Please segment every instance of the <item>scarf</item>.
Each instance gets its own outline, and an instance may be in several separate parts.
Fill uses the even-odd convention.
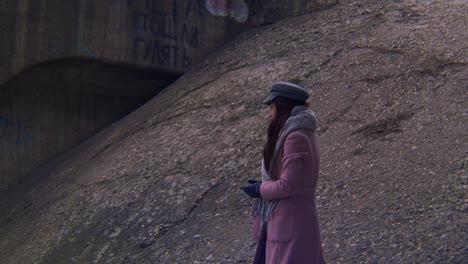
[[[309,110],[304,106],[295,106],[292,110],[290,115],[282,129],[280,133],[279,137],[275,145],[275,148],[270,165],[270,172],[272,171],[273,165],[281,150],[285,141],[287,136],[292,132],[299,129],[304,128],[310,129],[313,131],[315,131],[317,127],[317,120],[316,115],[313,111]],[[252,207],[251,214],[253,216],[260,216],[262,220],[262,224],[267,223],[270,216],[275,207],[279,200],[264,200],[260,198],[257,198],[254,203]],[[262,182],[269,181],[273,181],[273,180],[268,173],[265,167],[264,161],[262,158],[261,172]]]

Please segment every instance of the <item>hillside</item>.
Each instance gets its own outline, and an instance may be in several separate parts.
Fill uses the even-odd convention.
[[[248,31],[208,58],[146,104],[88,141],[38,170],[21,185],[0,194],[5,212],[0,220],[0,263],[248,263],[256,247],[250,239],[250,200],[238,189],[247,179],[259,177],[260,158],[267,124],[267,109],[260,103],[274,80],[294,80],[308,88],[311,96],[311,108],[316,111],[320,122],[318,133],[321,144],[321,170],[317,195],[325,256],[328,263],[464,263],[468,258],[466,187],[468,178],[467,115],[468,4],[464,1],[344,0],[328,10],[288,19]]]

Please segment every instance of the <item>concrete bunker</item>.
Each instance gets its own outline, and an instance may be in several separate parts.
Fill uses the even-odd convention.
[[[45,62],[34,65],[22,71],[0,87],[0,187],[5,188],[13,184],[21,183],[22,179],[46,161],[75,146],[87,139],[103,128],[107,127],[143,104],[181,76],[179,73],[157,71],[153,69],[122,64],[118,65],[97,60],[80,58],[65,58]]]

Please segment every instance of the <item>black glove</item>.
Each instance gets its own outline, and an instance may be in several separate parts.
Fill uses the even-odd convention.
[[[240,187],[244,192],[252,198],[261,198],[259,188],[260,190],[261,181],[255,180],[248,180],[249,185],[244,186]]]

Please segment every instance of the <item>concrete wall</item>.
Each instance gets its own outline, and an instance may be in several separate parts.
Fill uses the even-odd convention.
[[[49,0],[1,0],[0,5],[0,40],[0,85],[30,65],[54,59],[68,57],[88,57],[118,63],[124,63],[148,66],[166,71],[182,73],[198,62],[205,56],[245,28],[245,22],[248,16],[248,7],[243,1],[239,1],[237,15],[223,15],[221,11],[235,8],[219,5],[217,0],[208,1],[211,5],[202,0],[169,0],[165,1],[149,0],[69,0],[65,1]]]
[[[22,178],[45,161],[61,152],[78,144],[101,129],[110,125],[132,110],[144,103],[174,80],[179,75],[164,74],[142,69],[138,69],[99,63],[91,60],[75,59],[64,59],[41,64],[26,70],[5,84],[0,97],[0,186],[5,187],[10,184],[20,182]]]
[[[241,0],[236,12],[228,13],[237,5],[219,6],[220,1],[184,0],[157,1],[153,0],[2,0],[0,4],[0,114],[0,187],[16,183],[45,161],[81,142],[103,128],[111,124],[152,97],[211,52],[247,27],[245,23],[248,15],[248,8]]]

